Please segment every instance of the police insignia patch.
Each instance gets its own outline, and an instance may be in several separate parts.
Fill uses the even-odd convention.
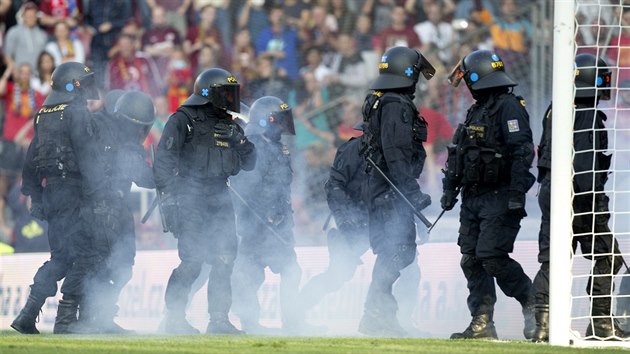
[[[520,130],[518,120],[514,119],[515,120],[510,120],[507,122],[509,133],[521,131]]]
[[[174,138],[173,137],[169,137],[166,142],[166,146],[167,150],[170,150],[172,147],[174,142]]]

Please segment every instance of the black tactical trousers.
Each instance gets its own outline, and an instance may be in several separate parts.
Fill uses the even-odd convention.
[[[389,192],[372,199],[369,209],[369,230],[370,246],[377,257],[372,274],[372,280],[368,290],[365,306],[366,312],[377,313],[390,319],[395,319],[398,308],[398,304],[392,293],[392,286],[400,276],[400,271],[413,262],[416,254],[416,233],[413,213],[410,208],[395,195]]]
[[[496,301],[496,294],[494,279],[505,294],[516,299],[523,305],[527,304],[531,299],[532,282],[524,272],[520,264],[510,257],[516,237],[520,228],[521,217],[507,210],[509,194],[506,187],[500,187],[479,195],[464,191],[460,216],[460,225],[458,243],[462,254],[461,267],[466,278],[469,291],[468,306],[470,311],[473,316],[490,313],[494,310],[494,305]]]
[[[57,282],[67,276],[73,264],[74,256],[70,246],[74,240],[81,238],[83,234],[79,216],[81,197],[81,190],[80,181],[74,183],[48,183],[44,189],[42,203],[48,223],[48,238],[52,256],[38,270],[34,277],[34,282],[31,286],[31,294],[42,301],[56,294],[57,290]],[[79,285],[67,277],[63,286],[74,287]]]
[[[587,285],[586,290],[589,295],[610,295],[613,289],[614,276],[622,266],[622,258],[609,255],[597,255],[604,253],[620,254],[619,247],[608,226],[609,213],[596,214],[594,222],[592,212],[594,203],[593,194],[575,196],[573,210],[577,214],[574,218],[572,227],[574,235],[572,242],[573,253],[577,250],[578,243],[582,254],[588,260],[595,259],[592,273]],[[541,267],[534,280],[534,286],[537,304],[549,304],[549,263],[550,225],[550,195],[551,181],[550,174],[542,181],[539,196],[539,203],[542,213],[541,229],[539,235],[539,260]],[[600,205],[600,210],[595,211],[602,212],[607,211],[607,205]]]
[[[178,194],[179,212],[179,227],[174,233],[178,240],[178,254],[181,262],[179,266],[173,270],[168,282],[165,294],[166,307],[169,312],[181,315],[185,313],[187,299],[193,283],[200,273],[203,263],[208,263],[211,267],[208,284],[208,311],[212,318],[213,314],[228,315],[232,302],[231,278],[237,249],[237,240],[235,228],[235,218],[231,198],[226,185],[216,186],[212,193],[201,193],[195,190]]]

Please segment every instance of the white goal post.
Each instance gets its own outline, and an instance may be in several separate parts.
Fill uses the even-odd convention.
[[[595,261],[583,258],[578,247],[574,254],[571,244],[573,237],[572,222],[575,215],[571,207],[574,196],[572,181],[575,175],[572,163],[575,156],[573,141],[575,110],[573,102],[576,90],[574,83],[575,70],[574,65],[576,54],[587,51],[605,59],[612,74],[610,101],[602,101],[598,108],[609,117],[605,123],[608,136],[608,153],[614,154],[605,191],[610,200],[609,204],[610,214],[609,226],[614,239],[618,242],[623,256],[630,262],[630,134],[630,32],[630,0],[554,0],[553,44],[552,133],[552,163],[550,279],[550,344],[566,346],[619,346],[630,347],[630,339],[624,341],[590,340],[585,339],[585,328],[591,320],[589,311],[592,301],[585,289]],[[621,323],[622,329],[628,330],[630,308],[625,303],[630,303],[630,293],[620,293],[620,284],[624,277],[626,282],[630,281],[630,272],[625,263],[614,277],[615,287],[612,292],[612,316]],[[595,38],[594,42],[585,43],[580,31],[586,30]],[[595,20],[584,21],[583,10],[596,15]],[[613,254],[609,252],[598,254],[605,256]],[[592,173],[602,172],[593,169]]]

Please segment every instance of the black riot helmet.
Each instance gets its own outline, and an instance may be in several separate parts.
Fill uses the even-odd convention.
[[[104,106],[105,112],[109,115],[113,115],[116,103],[120,97],[126,93],[127,91],[119,89],[115,89],[110,91],[106,94],[106,95],[104,99]]]
[[[578,54],[575,59],[575,83],[576,91],[575,98],[592,97],[597,97],[603,100],[610,100],[611,72],[607,64],[602,58],[598,58],[594,55],[590,54]]]
[[[70,102],[77,97],[82,97],[86,99],[98,99],[99,97],[94,78],[94,74],[89,67],[77,62],[67,62],[58,66],[52,73],[51,82],[52,90],[44,102],[44,106],[51,106]]]
[[[248,133],[256,134],[256,132],[268,133],[271,135],[277,135],[278,139],[280,134],[284,134],[295,135],[295,130],[292,111],[287,104],[277,97],[271,96],[265,96],[256,100],[252,105],[249,112],[250,125],[253,127],[248,129]]]
[[[116,102],[114,109],[114,115],[120,123],[121,132],[126,136],[137,137],[140,142],[144,141],[156,119],[155,114],[155,109],[151,97],[143,92],[134,91],[130,91],[121,96]]]
[[[238,113],[240,110],[240,96],[239,94],[240,86],[235,77],[229,72],[220,68],[213,68],[204,71],[198,75],[195,81],[193,93],[187,100],[182,103],[183,106],[200,106],[209,103],[220,109],[227,110]]]
[[[471,91],[478,90],[501,87],[511,87],[519,85],[509,77],[505,71],[504,62],[495,54],[487,50],[477,50],[464,57],[455,67],[449,76],[449,81],[453,87],[457,87],[462,79],[464,80]]]
[[[370,89],[375,90],[385,90],[403,88],[414,87],[418,81],[420,73],[428,80],[432,78],[435,73],[435,69],[427,59],[417,50],[405,47],[394,47],[387,50],[383,55],[379,64],[379,75],[372,84]]]

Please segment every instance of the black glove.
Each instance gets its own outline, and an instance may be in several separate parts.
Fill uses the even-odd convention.
[[[166,228],[166,231],[170,231],[174,233],[178,232],[179,221],[179,204],[176,197],[172,195],[167,193],[161,192],[161,210]]]
[[[30,210],[30,215],[35,218],[43,221],[46,219],[42,203],[40,202],[32,202],[32,204]]]
[[[509,190],[508,210],[520,216],[521,217],[525,217],[527,214],[525,210],[525,194],[515,190]]]
[[[431,205],[431,197],[427,194],[420,192],[419,194],[412,198],[412,202],[417,212],[421,211],[430,205]]]
[[[240,130],[236,124],[229,124],[224,122],[220,122],[215,125],[215,131],[214,135],[217,139],[231,142],[235,145],[239,145],[245,142],[245,137],[241,130]]]
[[[457,197],[458,193],[458,191],[450,189],[445,189],[443,192],[442,196],[440,201],[442,209],[447,211],[452,210],[458,201]]]
[[[121,210],[122,206],[117,200],[113,199],[109,200],[102,200],[91,204],[91,209],[86,217],[90,217],[92,225],[98,228],[104,228],[115,231],[118,231],[120,223],[119,211]]]

